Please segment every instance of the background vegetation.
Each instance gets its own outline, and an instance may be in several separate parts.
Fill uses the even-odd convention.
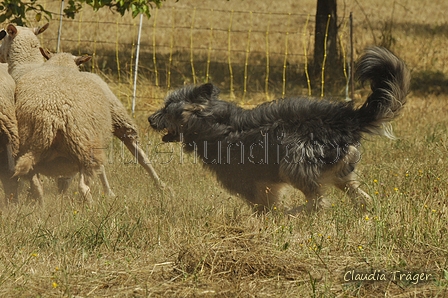
[[[448,3],[444,1],[383,1],[347,1],[339,3],[339,17],[352,11],[355,16],[355,48],[358,54],[369,44],[386,44],[407,63],[413,74],[412,91],[402,116],[392,124],[399,139],[394,141],[373,137],[363,142],[359,174],[364,188],[374,199],[375,210],[369,214],[356,213],[344,194],[336,191],[329,193],[334,203],[333,209],[311,216],[290,217],[283,214],[282,208],[304,203],[300,192],[289,189],[277,211],[258,217],[238,197],[230,195],[220,187],[213,176],[187,155],[180,157],[181,145],[160,145],[160,136],[149,129],[146,119],[151,112],[160,106],[167,89],[166,83],[157,87],[153,76],[152,55],[141,61],[148,69],[138,80],[138,109],[134,117],[140,126],[141,140],[161,178],[172,188],[173,194],[158,191],[149,178],[116,140],[110,145],[107,172],[117,198],[104,197],[98,184],[94,185],[95,203],[91,206],[81,205],[75,184],[67,196],[57,196],[55,183],[45,178],[45,206],[41,208],[25,200],[27,184],[23,183],[21,204],[2,211],[0,219],[0,296],[19,297],[147,297],[379,297],[446,297],[448,293],[447,189],[448,133],[447,81],[448,43],[447,17]],[[274,6],[271,1],[209,1],[203,1],[202,9],[314,14],[316,1],[284,1]],[[91,30],[82,30],[82,42],[79,51],[102,55],[103,51],[113,53],[114,49],[83,50],[96,40],[116,40],[115,16],[106,11],[91,12],[87,8],[80,17],[89,25]],[[432,274],[432,280],[414,285],[406,281],[390,280],[379,282],[344,282],[344,274],[351,269],[361,272],[380,270],[389,274],[395,271]],[[131,93],[129,58],[120,72],[94,62],[88,69],[103,73],[117,95],[128,105]],[[252,105],[266,100],[265,87],[253,87],[243,96],[243,83],[236,83],[234,98],[227,84],[222,85],[224,99],[233,100],[243,105]],[[158,13],[159,20],[170,17],[174,5],[185,17],[184,28],[191,25],[193,0],[183,0],[177,3],[168,0]],[[197,10],[197,27],[209,28],[211,20],[228,24],[228,14],[201,13]],[[118,31],[120,40],[135,41],[135,23],[126,14],[121,21],[130,23],[131,30]],[[269,97],[281,97],[281,77],[273,77]],[[64,37],[78,42],[79,26],[63,27]],[[52,23],[51,30],[42,35],[44,45],[52,50],[56,28]],[[171,27],[168,21],[166,32],[158,31],[157,40],[169,39]],[[292,93],[306,93],[306,83],[300,81],[300,89],[291,84]],[[355,99],[359,102],[365,99],[366,90],[358,88]],[[235,45],[245,49],[247,29]],[[179,35],[176,42],[190,44],[190,35]],[[283,54],[284,39],[279,37],[275,51]],[[62,49],[76,53],[78,49],[65,42]],[[108,26],[99,27],[95,20],[110,21]],[[264,46],[262,39],[253,41],[252,46]],[[332,94],[337,97],[343,94],[342,87]],[[253,73],[254,80],[263,75],[262,71]],[[286,26],[279,19],[273,26]],[[172,89],[184,82],[173,81]],[[190,68],[181,71],[190,75]]]

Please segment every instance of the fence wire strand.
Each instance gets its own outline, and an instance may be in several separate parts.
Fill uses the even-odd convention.
[[[238,97],[243,101],[250,100],[253,92],[260,92],[268,100],[277,94],[283,97],[302,94],[311,96],[313,92],[310,71],[310,54],[314,45],[310,42],[314,33],[313,21],[316,16],[311,14],[286,12],[285,13],[202,8],[177,5],[167,5],[161,9],[157,9],[152,13],[151,22],[143,25],[140,55],[142,72],[139,76],[147,78],[151,85],[168,89],[190,83],[212,82],[218,85],[231,100]],[[90,53],[92,60],[90,71],[115,75],[119,85],[129,82],[131,89],[133,83],[138,81],[133,71],[137,54],[136,43],[138,20],[114,15],[104,18],[92,18],[91,14],[82,11],[73,19],[63,18],[63,29],[60,37],[62,50],[79,53]],[[348,98],[347,86],[351,80],[351,67],[347,58],[347,48],[350,43],[350,36],[346,33],[348,20],[342,20],[340,29],[338,49],[343,60],[341,72],[345,80],[345,97]],[[329,15],[326,23],[323,60],[320,75],[320,97],[325,96],[325,75],[327,59],[327,41],[331,16]],[[147,102],[161,97],[160,93],[153,90],[144,94],[136,93],[137,111],[140,106],[140,101]],[[61,1],[45,0],[44,7],[50,6],[55,7]],[[49,44],[57,39],[41,36],[41,42]],[[124,91],[119,94],[127,94],[129,100],[131,95]],[[112,31],[112,35],[103,34],[107,31]]]

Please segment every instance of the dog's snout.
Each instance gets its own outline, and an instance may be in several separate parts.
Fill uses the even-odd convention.
[[[155,119],[155,114],[152,115],[148,117],[148,121],[151,127],[155,129],[157,128],[156,122]]]
[[[158,130],[162,130],[166,128],[165,120],[164,119],[163,114],[159,112],[155,112],[155,113],[149,116],[148,119],[149,124],[153,129]]]

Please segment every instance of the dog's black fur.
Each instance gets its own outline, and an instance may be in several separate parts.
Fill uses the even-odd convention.
[[[250,111],[218,99],[219,91],[214,85],[208,83],[200,86],[188,86],[175,91],[167,96],[164,107],[149,117],[148,121],[155,130],[168,132],[161,138],[165,142],[183,142],[185,150],[195,153],[202,159],[204,166],[215,172],[218,179],[229,191],[242,197],[262,211],[275,206],[279,197],[282,186],[289,184],[302,191],[307,198],[306,211],[313,211],[328,204],[323,198],[325,186],[332,185],[347,191],[355,203],[365,206],[365,199],[369,199],[368,195],[360,189],[354,173],[355,166],[361,156],[358,150],[363,133],[384,135],[393,138],[391,131],[386,125],[398,115],[405,101],[409,86],[409,73],[404,63],[385,48],[374,47],[367,50],[358,63],[356,75],[361,82],[370,81],[372,92],[363,105],[355,109],[352,103],[334,102],[326,100],[312,100],[305,97],[281,99],[261,104]]]

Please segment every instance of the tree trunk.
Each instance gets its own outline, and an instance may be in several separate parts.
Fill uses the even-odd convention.
[[[339,60],[340,61],[337,49],[337,36],[338,32],[337,25],[337,0],[317,0],[317,8],[315,26],[314,56],[313,69],[314,77],[317,82],[317,86],[321,86],[321,81],[335,76],[340,66]],[[322,79],[322,70],[324,70],[325,77]]]

